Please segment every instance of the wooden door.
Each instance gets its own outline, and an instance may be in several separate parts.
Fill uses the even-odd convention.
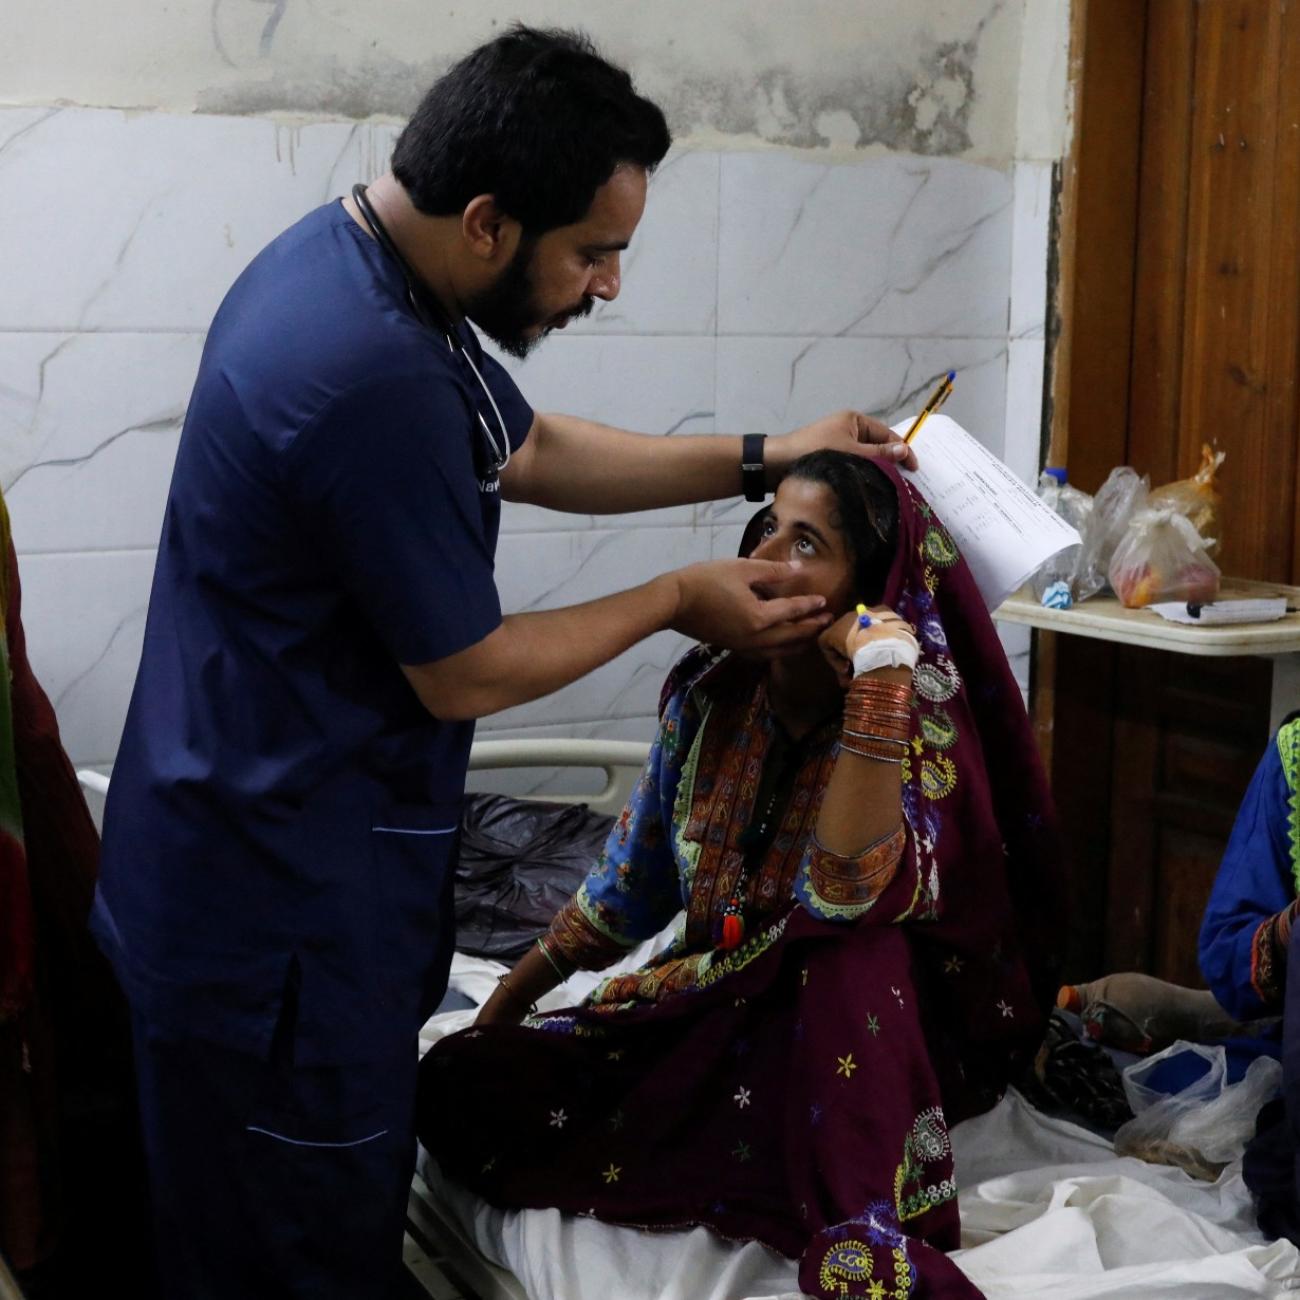
[[[1205,442],[1225,450],[1222,568],[1234,576],[1300,582],[1298,364],[1300,360],[1300,15],[1293,0],[1081,0],[1082,57],[1075,164],[1075,251],[1067,332],[1056,447],[1065,449],[1072,482],[1094,491],[1115,464],[1130,463],[1159,483],[1193,472]],[[1200,915],[1240,798],[1267,740],[1269,668],[1261,659],[1207,661],[1057,637],[1044,687],[1051,698],[1053,780],[1072,852],[1070,967],[1075,976],[1131,968],[1199,984],[1194,946]]]

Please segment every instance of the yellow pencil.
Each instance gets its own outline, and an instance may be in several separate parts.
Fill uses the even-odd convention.
[[[951,394],[955,377],[955,371],[949,370],[936,390],[917,417],[902,441],[909,445],[928,416],[938,410]]]

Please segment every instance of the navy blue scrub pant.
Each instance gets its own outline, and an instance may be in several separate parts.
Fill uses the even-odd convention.
[[[281,1043],[272,1049],[270,1061],[196,1041],[168,1041],[137,1016],[133,1024],[140,1104],[155,1223],[162,1300],[385,1300],[394,1292],[401,1264],[404,1213],[415,1162],[414,1105],[418,1044],[413,1036],[374,1064],[328,1069],[295,1067]]]

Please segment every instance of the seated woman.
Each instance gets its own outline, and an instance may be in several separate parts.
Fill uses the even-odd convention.
[[[1222,1006],[1240,1020],[1282,1014],[1283,1096],[1260,1111],[1255,1136],[1243,1159],[1243,1176],[1253,1195],[1260,1228],[1272,1237],[1285,1236],[1300,1246],[1300,959],[1291,952],[1300,885],[1300,716],[1293,716],[1282,725],[1257,768],[1238,815],[1207,906],[1199,941],[1200,970]]]
[[[748,532],[743,552],[800,561],[800,590],[821,593],[839,619],[804,653],[762,661],[695,647],[672,672],[662,696],[659,732],[639,785],[583,886],[487,1002],[474,1028],[439,1042],[421,1064],[419,1136],[447,1173],[498,1206],[551,1208],[661,1230],[703,1224],[730,1240],[759,1240],[800,1262],[800,1286],[810,1295],[978,1296],[944,1253],[960,1243],[948,1124],[990,1107],[1037,1046],[1056,985],[1058,851],[1052,811],[1018,688],[966,565],[924,501],[892,467],[824,451],[798,461]],[[604,969],[677,918],[675,940],[645,968],[606,979],[578,1008],[532,1016],[529,1005],[574,968]],[[873,606],[868,627],[852,611],[859,600]]]

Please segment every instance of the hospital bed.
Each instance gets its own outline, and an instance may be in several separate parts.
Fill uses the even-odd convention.
[[[1012,1090],[990,1113],[954,1127],[952,1137],[960,1195],[963,1247],[953,1258],[991,1300],[1027,1300],[1050,1295],[1055,1300],[1218,1300],[1300,1294],[1300,1251],[1286,1241],[1268,1242],[1257,1230],[1238,1160],[1213,1183],[1197,1181],[1179,1169],[1115,1155],[1110,1141],[1069,1122],[1042,1114]],[[443,1178],[434,1160],[422,1149],[410,1196],[404,1257],[414,1286],[440,1300],[798,1300],[796,1264],[761,1246],[725,1243],[704,1229],[655,1234],[546,1210],[500,1211]],[[643,744],[573,740],[516,741],[483,740],[474,746],[470,769],[557,768],[600,773],[600,789],[576,796],[601,812],[620,812],[648,750]],[[477,1005],[486,999],[505,965],[457,953],[450,986]],[[436,1014],[421,1031],[421,1051],[473,1021],[473,1008]],[[597,980],[581,971],[540,1003],[544,1009],[578,1001]],[[643,962],[662,936],[628,955],[628,969]],[[86,787],[103,793],[107,778],[82,773]],[[574,795],[529,796],[564,802]]]

